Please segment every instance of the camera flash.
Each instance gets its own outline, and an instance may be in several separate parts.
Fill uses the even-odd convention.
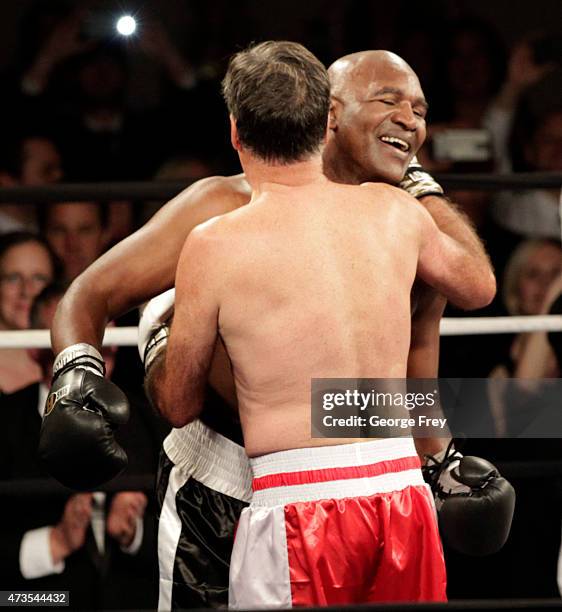
[[[116,24],[116,28],[119,34],[123,36],[129,36],[133,34],[136,30],[137,25],[135,20],[132,16],[128,15],[124,15],[118,19]]]

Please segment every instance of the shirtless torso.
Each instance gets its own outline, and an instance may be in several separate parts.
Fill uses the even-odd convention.
[[[251,455],[304,446],[334,444],[343,440],[310,439],[310,379],[316,377],[405,377],[410,335],[410,309],[409,294],[416,271],[418,238],[416,223],[404,228],[397,219],[403,217],[404,203],[385,196],[395,189],[380,187],[354,188],[325,182],[320,199],[317,189],[309,187],[294,189],[275,186],[229,219],[236,267],[229,268],[219,319],[220,332],[232,360],[247,453]],[[377,200],[376,212],[372,204],[375,188]]]
[[[251,456],[289,448],[342,443],[341,439],[310,439],[310,379],[316,377],[405,377],[410,339],[410,292],[416,273],[447,291],[454,285],[451,266],[442,265],[438,256],[445,235],[439,233],[425,210],[412,204],[412,198],[402,191],[386,185],[367,184],[360,187],[334,184],[322,176],[301,186],[265,183],[254,195],[250,205],[201,226],[188,237],[176,276],[176,299],[192,305],[176,310],[172,335],[176,334],[177,342],[171,344],[166,366],[175,389],[182,389],[183,380],[190,380],[181,363],[199,363],[198,350],[202,348],[201,319],[212,325],[213,308],[219,325],[205,341],[214,343],[219,332],[232,362],[246,451]],[[187,397],[183,389],[177,397]]]

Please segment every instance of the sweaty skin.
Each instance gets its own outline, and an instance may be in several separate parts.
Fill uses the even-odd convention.
[[[55,353],[76,342],[87,342],[99,348],[106,323],[172,286],[179,254],[188,234],[197,224],[240,207],[250,201],[251,189],[242,175],[231,177],[212,177],[195,183],[172,200],[142,228],[107,252],[74,281],[59,307],[52,330],[52,340]],[[393,54],[381,51],[370,51],[344,57],[329,70],[334,89],[334,102],[331,113],[329,135],[324,154],[324,172],[334,180],[358,184],[367,180],[382,180],[396,183],[403,175],[409,162],[425,138],[425,121],[415,115],[412,102],[424,95],[408,65]],[[412,363],[408,365],[408,375],[414,377],[437,377],[439,338],[439,322],[445,301],[427,287],[414,293],[414,307],[420,298],[412,324]],[[428,196],[420,199],[440,228],[461,243],[481,266],[482,278],[491,273],[491,268],[473,230],[443,197]],[[231,374],[223,351],[221,360],[223,367],[211,369],[211,381],[223,389],[231,387]],[[389,86],[396,91],[391,95],[371,101],[358,95],[376,78],[381,79],[376,91]],[[411,143],[411,149],[405,155],[379,140],[377,135],[399,136]],[[347,151],[339,142],[343,139],[350,144],[350,156],[354,159],[363,152],[360,163],[340,164],[338,160],[347,158]],[[442,303],[441,308],[428,308],[427,316],[422,316],[424,304]],[[394,172],[390,176],[384,174],[390,166]],[[344,166],[347,177],[338,177]],[[355,69],[358,65],[362,68],[357,75]],[[485,306],[485,301],[472,307]],[[361,76],[356,85],[352,80]]]
[[[307,180],[298,180],[300,170],[314,162],[294,164],[286,171],[287,181],[258,181],[250,205],[203,225],[192,232],[181,255],[176,278],[176,305],[162,383],[161,411],[176,428],[197,417],[202,405],[202,392],[216,339],[220,333],[232,361],[246,451],[250,456],[313,445],[342,444],[342,439],[313,439],[310,435],[310,379],[316,377],[342,377],[405,378],[410,338],[410,291],[416,274],[455,301],[479,290],[479,283],[462,248],[438,229],[428,213],[403,191],[384,185],[347,186],[329,182],[320,172],[320,159],[317,172],[303,172]],[[469,277],[460,289],[457,279],[463,269]]]

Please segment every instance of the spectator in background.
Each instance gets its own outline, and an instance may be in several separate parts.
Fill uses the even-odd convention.
[[[37,294],[56,277],[57,265],[55,257],[43,239],[31,233],[23,232],[14,232],[0,236],[0,330],[21,330],[29,328],[29,318],[32,301]],[[40,371],[37,365],[30,357],[26,350],[13,348],[0,350],[0,393],[10,393],[40,379]]]
[[[119,42],[103,43],[97,41],[93,48],[75,58],[72,65],[73,70],[67,79],[74,84],[66,106],[55,120],[60,136],[61,148],[68,160],[68,174],[74,180],[113,180],[139,178],[147,176],[159,155],[161,140],[158,136],[152,117],[140,117],[126,108],[126,90],[129,75],[125,48]]]
[[[54,492],[35,503],[32,497],[10,499],[8,520],[4,520],[1,528],[3,552],[0,568],[5,582],[19,589],[52,590],[70,590],[72,609],[143,609],[155,606],[157,575],[154,529],[154,510],[150,505],[145,513],[149,501],[145,493],[138,491],[120,491],[111,496],[99,492],[68,495],[67,491],[54,487]],[[53,355],[51,349],[29,350],[41,369],[41,380],[12,395],[3,397],[0,403],[3,424],[0,454],[0,478],[8,480],[48,477],[36,458],[41,420],[52,372]],[[141,406],[135,405],[131,420],[120,440],[132,459],[126,473],[154,474],[158,446],[160,439],[154,426],[155,418]],[[32,309],[32,327],[49,328],[65,286],[49,285],[37,296]],[[113,372],[116,347],[105,347],[103,353],[108,377]]]
[[[504,228],[519,236],[529,238],[538,238],[561,239],[561,227],[559,207],[560,197],[560,188],[548,190],[541,189],[513,192],[506,192],[500,195],[495,203],[493,213],[497,223]],[[525,170],[541,172],[562,172],[562,98],[560,105],[525,121],[526,135],[521,134],[521,148],[526,164]]]
[[[502,84],[505,76],[506,53],[499,34],[493,25],[476,17],[466,17],[449,26],[446,31],[443,51],[445,60],[445,77],[442,88],[439,94],[441,109],[436,109],[432,119],[433,123],[460,128],[481,128],[485,112]]]
[[[501,288],[503,301],[509,314],[514,315],[530,315],[547,314],[556,295],[551,295],[553,287],[562,273],[562,248],[558,242],[547,240],[528,240],[521,243],[514,251],[506,267]],[[532,379],[551,378],[560,376],[560,370],[553,351],[548,342],[547,331],[516,335],[513,340],[504,361],[494,368],[490,376],[497,379],[517,378]],[[490,399],[497,433],[504,436],[510,429],[510,414],[503,393],[502,385],[492,385],[494,396]]]
[[[428,117],[428,138],[418,157],[429,170],[443,172],[493,172],[497,165],[493,135],[486,121],[488,109],[502,84],[505,74],[505,51],[499,35],[491,24],[476,17],[466,17],[446,27],[446,35],[433,68],[439,78],[433,89],[431,113]]]
[[[41,206],[39,220],[42,234],[62,263],[62,276],[66,282],[70,283],[87,267],[93,263],[104,251],[111,240],[107,204],[92,202],[65,202]],[[136,391],[142,388],[143,372],[136,350],[131,347],[121,347],[118,353],[115,375],[123,385]],[[115,324],[135,326],[138,322],[137,311],[132,311],[119,319]]]
[[[61,156],[53,140],[43,132],[36,130],[11,135],[7,133],[3,137],[0,149],[0,187],[31,186],[41,186],[59,181],[63,175]],[[0,233],[20,230],[35,231],[37,227],[36,207],[30,204],[2,203],[0,207]]]
[[[556,68],[556,58],[549,46],[549,37],[542,34],[518,42],[511,53],[506,80],[487,112],[486,124],[492,133],[498,166],[501,171],[559,172],[562,168],[562,70]],[[492,211],[497,224],[518,238],[541,238],[560,239],[560,221],[558,209],[559,190],[535,190],[501,193],[494,204]]]
[[[40,213],[40,231],[63,264],[63,275],[67,283],[71,281],[102,254],[108,243],[107,220],[107,206],[96,202],[66,202],[42,206]]]
[[[21,86],[27,107],[42,107],[47,109],[43,114],[55,118],[63,153],[68,156],[67,174],[74,180],[116,180],[144,178],[153,174],[166,148],[161,123],[169,118],[169,113],[155,111],[133,112],[128,103],[129,80],[131,75],[129,55],[139,51],[152,58],[176,90],[189,91],[198,84],[194,71],[172,42],[163,26],[151,19],[148,10],[144,10],[144,18],[139,18],[139,28],[133,39],[125,40],[117,35],[111,17],[113,11],[94,6],[91,10],[83,8],[61,10],[46,19],[40,44],[36,44],[33,58],[29,59],[21,80]],[[190,108],[184,105],[183,113]]]
[[[543,476],[536,474],[533,478],[515,473],[510,479],[516,491],[517,501],[510,537],[499,553],[477,560],[459,555],[450,550],[447,554],[448,568],[455,567],[448,577],[448,593],[451,598],[490,598],[553,598],[559,596],[556,579],[556,573],[560,544],[561,491],[559,479],[553,478],[551,470],[546,470]],[[492,461],[538,462],[561,461],[560,439],[532,438],[533,431],[545,431],[543,412],[559,413],[560,399],[554,387],[555,398],[548,380],[543,383],[537,379],[560,376],[560,369],[546,340],[546,331],[511,336],[504,334],[494,337],[494,344],[504,345],[502,356],[490,346],[497,358],[495,365],[490,374],[488,404],[477,408],[485,412],[499,439],[468,439],[463,449],[465,455],[484,455]],[[559,242],[546,240],[527,240],[516,248],[508,262],[500,288],[506,310],[513,315],[533,315],[546,313],[562,286],[562,249]],[[485,349],[465,356],[465,370],[474,361],[489,362],[490,358]],[[493,573],[495,581],[486,580]]]
[[[527,240],[520,244],[511,257],[505,272],[501,288],[502,297],[507,310],[512,315],[528,315],[539,314],[543,309],[545,298],[552,283],[562,271],[562,250],[559,242],[547,240]]]
[[[499,170],[504,172],[515,171],[521,171],[526,168],[526,164],[521,165],[518,159],[513,160],[510,145],[511,133],[517,108],[528,93],[540,83],[548,80],[555,66],[554,61],[539,61],[535,56],[535,50],[536,42],[525,39],[515,44],[510,54],[506,79],[486,112],[485,124],[493,135],[494,147]],[[517,149],[525,145],[523,138],[528,137],[528,132],[521,138],[517,138],[519,142],[515,145]],[[515,154],[519,158],[521,153],[518,149]]]

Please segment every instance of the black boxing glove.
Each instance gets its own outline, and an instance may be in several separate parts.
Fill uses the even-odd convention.
[[[510,531],[515,505],[515,491],[509,482],[499,474],[497,468],[485,459],[469,456],[464,457],[453,448],[451,443],[441,457],[427,456],[427,463],[422,469],[426,480],[432,488],[438,513],[441,536],[452,549],[467,555],[480,556],[492,554],[500,550],[505,543]]]
[[[415,155],[409,165],[402,180],[398,184],[399,187],[417,199],[430,195],[444,196],[444,189],[435,180],[419,163]]]
[[[104,365],[102,357],[95,348],[87,344],[76,344],[63,350],[55,361],[53,383],[47,399],[41,430],[38,453],[50,474],[63,484],[76,490],[90,490],[98,487],[119,474],[127,466],[127,455],[115,439],[114,432],[117,427],[127,422],[129,415],[129,405],[126,397],[118,387],[104,377]]]

